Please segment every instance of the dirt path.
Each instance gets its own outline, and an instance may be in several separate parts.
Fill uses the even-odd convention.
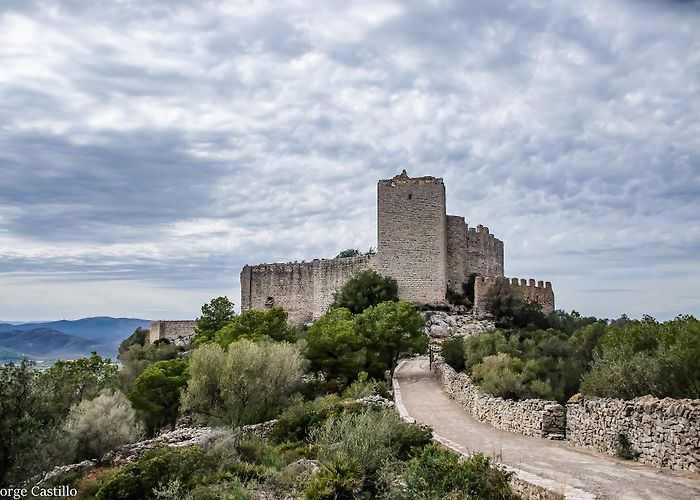
[[[480,451],[509,467],[524,471],[523,475],[534,474],[543,484],[556,482],[558,490],[564,492],[568,498],[575,498],[673,500],[700,499],[700,480],[687,478],[639,464],[615,459],[606,455],[582,451],[569,447],[563,442],[525,436],[500,430],[472,419],[462,407],[443,393],[439,384],[428,369],[428,359],[416,358],[405,363],[396,371],[395,380],[399,388],[397,402],[398,407],[418,422],[431,426],[438,439],[460,452]]]

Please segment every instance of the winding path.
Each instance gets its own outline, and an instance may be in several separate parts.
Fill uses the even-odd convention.
[[[681,500],[700,499],[700,481],[635,463],[619,460],[609,456],[571,448],[563,442],[525,436],[493,428],[470,417],[464,408],[443,393],[438,382],[429,370],[428,359],[416,358],[401,364],[395,375],[395,383],[397,406],[404,416],[432,427],[436,439],[462,453],[481,451],[509,468],[514,469],[524,478],[564,493],[567,499],[616,499]]]

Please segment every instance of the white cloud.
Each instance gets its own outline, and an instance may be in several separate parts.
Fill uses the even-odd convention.
[[[700,244],[700,123],[700,38],[696,29],[700,16],[698,3],[650,1],[426,2],[126,2],[98,4],[69,0],[61,2],[15,2],[0,8],[0,112],[0,280],[13,283],[0,289],[0,317],[30,319],[49,317],[28,305],[32,287],[64,296],[44,303],[53,315],[77,316],[92,306],[109,315],[87,292],[72,304],[59,289],[110,290],[116,283],[122,309],[134,308],[128,315],[151,316],[165,304],[173,317],[191,316],[201,306],[203,288],[215,295],[237,289],[239,268],[246,263],[334,256],[342,248],[375,245],[375,182],[407,168],[410,174],[445,176],[450,213],[465,215],[471,224],[484,223],[506,242],[506,271],[553,281],[560,306],[607,316],[636,311],[666,316],[697,311]]]

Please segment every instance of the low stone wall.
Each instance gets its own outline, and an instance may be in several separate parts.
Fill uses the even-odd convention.
[[[612,455],[619,455],[621,450],[620,436],[628,443],[627,451],[634,455],[638,454],[637,461],[654,466],[700,473],[700,400],[677,400],[668,398],[660,400],[651,396],[647,396],[628,401],[615,399],[585,398],[576,394],[567,405],[567,437],[571,445],[594,450]]]
[[[564,439],[566,424],[565,408],[556,402],[536,399],[517,401],[508,400],[481,392],[467,374],[458,373],[438,356],[432,364],[432,369],[436,374],[445,392],[452,398],[463,406],[475,419],[487,423],[497,428],[529,436],[544,437],[552,439]]]

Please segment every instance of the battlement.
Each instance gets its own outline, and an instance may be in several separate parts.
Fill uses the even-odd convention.
[[[415,177],[413,178],[409,177],[405,169],[398,175],[397,175],[390,179],[383,179],[378,181],[378,185],[382,187],[394,187],[406,185],[414,185],[435,184],[444,185],[443,179],[430,176]]]
[[[366,254],[354,257],[329,259],[316,259],[310,261],[264,264],[244,267],[241,273],[241,301],[242,309],[263,309],[280,306],[288,312],[290,324],[307,324],[324,313],[333,301],[333,294],[345,284],[356,271],[373,268],[374,254]]]
[[[530,302],[536,302],[540,304],[542,308],[542,312],[546,314],[553,312],[555,308],[554,295],[551,282],[533,279],[511,278],[488,276],[477,276],[475,281],[474,298],[474,307],[478,314],[483,314],[487,312],[488,306],[486,303],[486,299],[489,289],[499,281],[506,283],[517,291],[523,300]]]
[[[471,275],[488,277],[478,279],[475,285],[475,306],[484,304],[483,296],[496,278],[504,276],[504,244],[484,225],[469,226],[463,216],[447,215],[445,186],[442,178],[427,176],[411,178],[405,170],[389,179],[379,180],[377,184],[377,253],[342,259],[316,259],[307,262],[269,263],[244,267],[241,273],[241,309],[262,309],[279,306],[288,311],[290,323],[306,324],[324,313],[333,300],[333,295],[359,270],[372,269],[397,281],[399,298],[419,304],[435,305],[444,303],[450,292],[462,293],[463,286]],[[550,283],[531,279],[508,278],[508,282],[527,300],[535,300],[542,304],[545,311],[554,310],[554,297]]]

